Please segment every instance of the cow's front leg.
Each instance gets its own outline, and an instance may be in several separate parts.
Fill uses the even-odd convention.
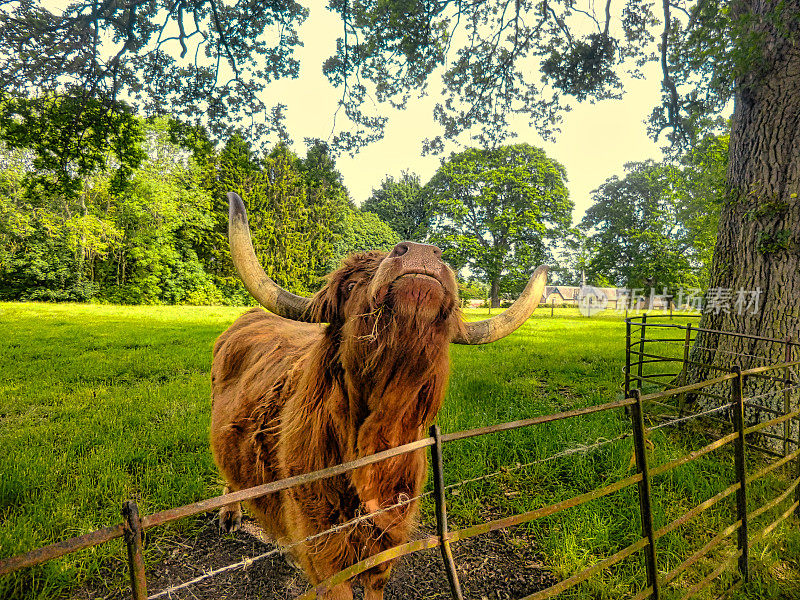
[[[311,541],[293,546],[292,553],[300,567],[306,574],[312,586],[317,587],[321,583],[336,574],[347,566],[347,541],[345,536],[330,534]],[[351,581],[349,580],[325,590],[321,597],[324,600],[352,600],[353,596]],[[345,551],[344,556],[341,551]]]
[[[361,579],[364,587],[364,600],[383,600],[384,593],[384,589],[390,577],[392,565],[392,561],[377,566],[363,574]]]
[[[352,584],[348,581],[333,587],[332,589],[326,591],[323,596],[323,600],[352,600],[353,597]]]
[[[241,503],[236,502],[232,504],[224,506],[219,510],[218,519],[219,528],[223,531],[229,533],[239,530],[241,528],[242,514]],[[223,490],[223,495],[230,493],[231,489],[226,485]]]

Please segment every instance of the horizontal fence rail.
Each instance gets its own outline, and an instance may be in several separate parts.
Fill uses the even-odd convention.
[[[688,570],[724,545],[734,543],[735,549],[725,551],[710,573],[684,591],[688,599],[711,586],[723,572],[736,565],[737,586],[749,578],[749,550],[800,509],[800,439],[790,438],[788,425],[800,419],[800,408],[792,395],[800,386],[792,374],[800,362],[792,359],[793,341],[766,339],[771,343],[786,344],[786,362],[727,372],[699,383],[686,383],[687,348],[701,328],[652,322],[645,316],[627,319],[624,399],[588,407],[441,435],[435,425],[429,437],[339,465],[140,517],[135,502],[124,503],[124,522],[0,561],[0,576],[124,536],[128,552],[132,598],[139,600],[163,598],[221,573],[243,567],[281,551],[277,548],[220,568],[148,596],[142,553],[142,531],[229,505],[339,475],[398,456],[431,448],[434,490],[363,515],[288,545],[284,550],[351,527],[432,494],[436,502],[436,533],[372,555],[325,580],[299,597],[304,600],[322,597],[327,590],[379,565],[411,553],[438,547],[442,550],[445,572],[453,598],[463,598],[451,546],[472,537],[545,518],[636,486],[641,535],[626,546],[556,584],[527,596],[523,600],[548,599],[639,553],[647,576],[632,599],[658,598]],[[590,451],[632,437],[636,472],[603,486],[539,508],[455,530],[448,529],[445,491],[556,459]],[[620,417],[629,419],[630,431],[521,464],[445,486],[442,446],[462,440],[524,428],[538,427],[563,420],[580,418],[607,411],[619,411]],[[735,482],[657,529],[653,519],[651,481],[728,447],[735,457]],[[729,524],[670,570],[659,570],[658,542],[732,496],[736,498],[736,510]],[[713,418],[733,428],[702,447],[662,464],[649,465],[648,448],[653,431],[678,431],[689,422]],[[783,394],[784,409],[767,421],[746,425],[743,412],[760,398],[743,394],[747,380],[769,375],[784,386],[775,393]],[[753,437],[784,426],[784,454],[753,473],[747,474],[747,450]],[[794,461],[795,475],[786,488],[763,505],[747,509],[747,486]],[[663,374],[662,390],[644,393],[643,383],[658,385],[658,377],[644,370],[661,362],[682,366],[681,371]],[[677,409],[677,417],[645,427],[644,412],[652,406]],[[701,394],[718,404],[689,414],[682,403],[689,394]],[[750,535],[751,523],[777,509],[790,502],[772,522]],[[681,356],[663,356],[647,350],[649,344],[673,344]],[[661,334],[647,338],[650,327],[682,329],[680,335]]]

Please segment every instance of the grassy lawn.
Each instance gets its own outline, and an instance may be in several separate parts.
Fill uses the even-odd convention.
[[[209,373],[212,342],[245,309],[213,307],[127,307],[96,305],[0,304],[0,457],[0,555],[8,556],[118,522],[120,505],[125,499],[136,498],[143,515],[215,495],[220,488],[207,443],[210,404]],[[554,317],[542,310],[513,336],[489,346],[453,346],[450,391],[438,421],[446,432],[612,401],[621,397],[625,326],[617,312],[588,319],[569,309],[559,309]],[[575,454],[462,487],[449,498],[452,526],[471,524],[496,516],[529,510],[614,482],[634,473],[630,438],[588,452]],[[629,432],[631,422],[620,410],[450,444],[445,448],[446,484],[457,482]],[[531,524],[546,562],[558,577],[567,576],[616,552],[640,536],[638,498],[634,487]],[[127,576],[119,540],[0,581],[0,598],[49,598],[67,595],[72,587],[105,566],[122,586]],[[718,452],[653,480],[656,529],[733,483],[733,462],[729,452]],[[755,576],[741,597],[800,597],[800,536],[794,517],[751,554]],[[735,506],[732,496],[656,544],[662,573],[673,568],[734,520]],[[636,591],[644,579],[640,552],[565,595],[578,598],[618,598]],[[662,463],[708,443],[707,431],[693,424],[678,432],[668,428],[652,433],[651,465]],[[751,510],[775,494],[795,466],[775,472],[750,492]],[[715,566],[702,560],[664,596],[675,599]],[[486,308],[469,312],[469,319],[487,318]],[[774,509],[763,516],[767,523],[783,510]],[[735,534],[717,554],[731,550]],[[169,536],[169,530],[161,527],[153,536]],[[193,527],[192,520],[176,527]],[[147,558],[157,560],[156,549]]]

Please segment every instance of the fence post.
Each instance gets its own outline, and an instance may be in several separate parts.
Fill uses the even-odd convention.
[[[738,434],[734,447],[735,459],[735,468],[737,480],[740,484],[737,490],[737,520],[741,521],[738,530],[738,546],[741,553],[739,560],[739,571],[745,581],[749,581],[748,553],[749,555],[746,488],[745,447],[743,391],[745,377],[741,374],[741,369],[738,365],[733,367],[733,371],[736,375],[735,379],[731,380],[731,399],[734,404],[732,411],[734,419],[734,426]]]
[[[643,373],[644,355],[644,346],[646,333],[647,313],[643,313],[642,317],[641,334],[639,342],[639,348],[638,365],[637,374],[639,378],[637,381],[637,388],[642,389],[643,385],[643,381],[642,377]]]
[[[140,519],[136,502],[130,500],[123,503],[122,514],[125,520],[124,536],[127,547],[132,596],[133,600],[146,600],[147,594],[147,588],[142,549],[143,537]]]
[[[792,374],[790,367],[786,366],[784,374],[786,390],[785,395],[790,396],[789,388],[793,385]],[[793,361],[793,356],[791,342],[791,336],[787,336],[787,339],[785,351],[785,360],[787,364]],[[800,480],[800,456],[796,460],[796,478]],[[800,485],[795,490],[794,498],[796,502],[800,503]],[[796,448],[800,450],[800,423],[798,423],[798,434],[796,442]],[[795,510],[795,516],[800,518],[800,504]]]
[[[790,411],[790,393],[789,389],[791,385],[789,374],[789,366],[784,366],[784,414],[788,414]],[[783,455],[786,456],[789,454],[789,443],[791,431],[791,420],[784,421],[784,451]],[[785,345],[784,362],[788,364],[791,360],[791,336],[786,336]]]
[[[687,384],[688,372],[688,363],[690,348],[692,329],[692,324],[688,321],[686,331],[683,355],[683,362],[680,380],[680,385],[683,386]],[[686,392],[684,392],[680,395],[678,404],[679,406],[679,417],[682,417],[684,412],[686,396]]]
[[[636,389],[632,391],[636,402],[630,406],[633,428],[633,439],[637,470],[643,476],[638,485],[642,531],[642,536],[647,538],[649,543],[645,548],[645,557],[648,585],[652,590],[651,599],[659,600],[660,592],[658,578],[656,554],[651,503],[651,494],[645,442],[645,431],[642,414],[641,395],[641,389]]]
[[[626,315],[626,362],[625,373],[624,390],[625,398],[630,397],[630,380],[631,358],[631,324]]]
[[[430,430],[430,436],[434,438],[435,443],[431,448],[432,463],[434,474],[434,491],[437,526],[437,533],[441,542],[440,546],[444,564],[452,596],[456,600],[463,600],[463,597],[448,537],[446,506],[444,487],[442,451],[441,433],[438,425],[431,425]]]

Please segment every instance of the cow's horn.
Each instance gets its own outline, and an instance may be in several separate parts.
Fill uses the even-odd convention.
[[[546,284],[548,267],[543,265],[535,270],[521,295],[513,305],[498,315],[489,319],[465,324],[465,333],[457,335],[452,341],[458,344],[482,344],[494,342],[508,335],[514,331],[531,316],[541,299]]]
[[[253,248],[248,220],[244,204],[239,195],[229,191],[227,195],[229,203],[229,223],[228,234],[232,259],[242,281],[249,292],[259,303],[272,312],[287,318],[300,321],[310,321],[309,316],[305,313],[311,299],[295,295],[283,289],[266,274],[258,261]]]

